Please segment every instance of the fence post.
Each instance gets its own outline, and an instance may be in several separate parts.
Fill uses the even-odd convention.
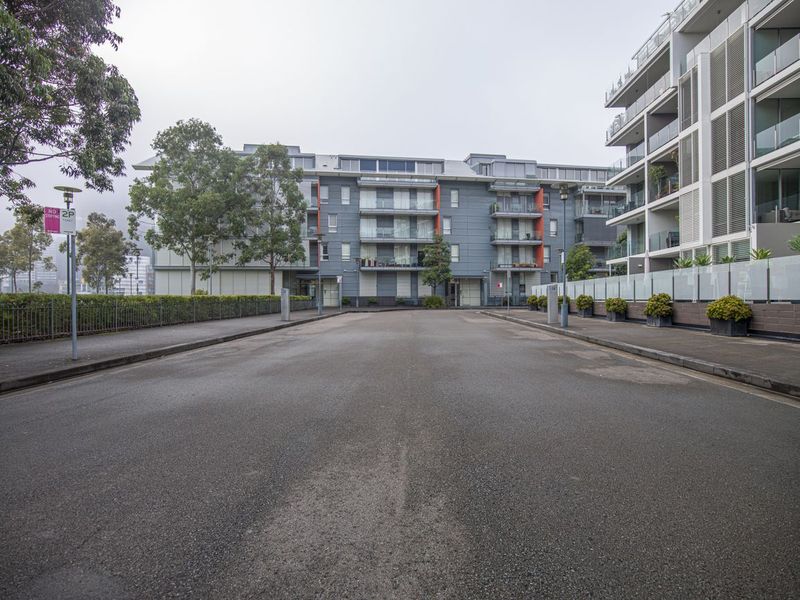
[[[770,284],[771,278],[771,272],[770,261],[771,260],[767,259],[766,280],[766,301],[768,304],[771,303],[771,288]]]
[[[192,298],[193,316],[193,322],[196,322],[196,298],[194,297]]]
[[[163,299],[159,299],[159,318],[160,326],[163,326]]]
[[[119,328],[118,311],[118,300],[115,296],[114,303],[114,330],[118,330]]]
[[[699,302],[699,290],[700,278],[699,267],[693,267],[694,269],[695,281],[694,298],[693,302]]]
[[[50,304],[50,324],[49,326],[51,339],[54,339],[55,335],[54,328],[54,301],[51,297]]]

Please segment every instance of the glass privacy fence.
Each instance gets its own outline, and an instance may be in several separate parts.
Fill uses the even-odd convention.
[[[646,301],[652,294],[667,293],[676,301],[712,301],[727,295],[736,295],[749,302],[800,302],[800,255],[772,259],[652,272],[647,274],[626,275],[567,283],[567,293],[572,299],[582,294],[591,295],[597,302],[617,296],[630,301]],[[547,285],[532,286],[532,295],[546,295]],[[559,284],[559,293],[563,292],[563,284]]]

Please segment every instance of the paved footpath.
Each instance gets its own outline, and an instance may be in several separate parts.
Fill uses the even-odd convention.
[[[45,374],[55,374],[69,369],[84,368],[84,372],[92,372],[100,364],[132,357],[151,358],[170,353],[164,349],[176,350],[175,346],[191,345],[204,346],[224,338],[233,338],[284,326],[280,319],[280,314],[267,315],[143,329],[78,337],[79,361],[71,361],[71,340],[66,338],[49,341],[0,345],[0,391],[15,389],[17,382]],[[292,323],[307,322],[318,317],[315,310],[292,312]],[[326,315],[333,315],[338,311],[326,311]],[[53,379],[63,378],[54,375]]]
[[[714,336],[707,332],[685,328],[653,328],[634,321],[615,323],[607,321],[604,317],[582,318],[570,313],[568,330],[582,337],[612,344],[623,344],[650,351],[649,356],[656,358],[655,354],[670,355],[666,357],[685,358],[687,363],[696,362],[699,367],[712,364],[721,368],[714,373],[797,396],[800,389],[800,343],[759,337],[733,338]],[[510,317],[533,323],[541,327],[547,324],[547,316],[544,312],[515,310],[510,312]],[[505,310],[488,311],[499,316],[506,316]],[[560,331],[560,325],[549,326]],[[681,364],[675,359],[666,361]]]

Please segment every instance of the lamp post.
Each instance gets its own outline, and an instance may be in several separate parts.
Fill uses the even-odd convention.
[[[77,342],[77,310],[76,287],[76,254],[75,233],[67,234],[68,260],[68,287],[71,299],[71,334],[72,356],[73,361],[78,359]],[[82,191],[81,189],[68,186],[55,186],[55,190],[63,192],[63,198],[68,210],[70,210],[74,194]]]
[[[562,201],[563,207],[562,236],[563,240],[562,257],[562,279],[563,285],[561,315],[561,328],[568,328],[568,312],[569,308],[567,300],[567,290],[566,286],[567,280],[566,268],[567,246],[566,217],[567,212],[568,186],[562,183],[559,187],[560,197]]]
[[[141,248],[137,247],[132,248],[132,252],[136,259],[136,295],[139,296],[139,263],[141,251]],[[133,289],[131,289],[131,293],[133,293]]]
[[[322,287],[321,269],[322,255],[323,234],[319,231],[317,234],[318,272],[317,300],[318,310],[318,315],[322,315],[323,310]]]

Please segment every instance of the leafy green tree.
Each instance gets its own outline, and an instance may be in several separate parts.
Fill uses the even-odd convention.
[[[76,233],[77,259],[76,263],[82,267],[82,273],[84,280],[100,294],[101,285],[107,295],[115,280],[126,272],[126,254],[132,245],[124,239],[124,233],[117,228],[114,220],[101,213],[93,212],[88,215],[86,226]],[[65,242],[59,246],[60,252],[66,252],[67,247]]]
[[[121,12],[110,0],[73,0],[56,2],[48,0],[7,0],[0,4],[0,143],[0,194],[18,206],[30,202],[25,192],[35,184],[15,170],[18,166],[58,158],[62,173],[73,178],[84,178],[88,187],[101,191],[113,190],[113,178],[124,174],[124,164],[120,154],[127,144],[133,124],[141,118],[137,98],[129,83],[114,66],[108,65],[92,51],[107,43],[116,49],[122,39],[107,28]]]
[[[595,264],[596,260],[589,247],[580,244],[571,247],[567,253],[566,268],[568,280],[573,281],[581,280],[589,278],[591,270]]]
[[[242,187],[254,200],[247,239],[236,245],[241,251],[239,265],[255,261],[266,261],[270,271],[270,294],[275,294],[275,271],[280,264],[304,260],[305,254],[301,234],[301,226],[305,219],[307,207],[299,186],[303,176],[302,169],[292,169],[291,161],[286,147],[279,144],[271,144],[258,147],[253,155],[245,160],[245,173]]]
[[[11,259],[10,242],[8,232],[4,232],[3,234],[0,234],[0,291],[2,291],[2,284],[4,279],[10,276],[11,270]]]
[[[27,291],[32,293],[33,289],[32,273],[36,262],[41,261],[46,270],[55,270],[55,266],[51,257],[44,257],[43,252],[49,247],[53,240],[51,235],[45,232],[41,209],[28,212],[18,213],[15,225],[6,232],[8,259],[7,257],[8,271],[12,284],[12,291],[17,292],[17,274],[22,273],[27,273],[28,284]]]
[[[431,286],[436,294],[436,288],[440,285],[445,285],[445,297],[448,296],[447,284],[452,280],[451,263],[451,253],[450,246],[444,239],[441,233],[436,233],[432,244],[426,245],[423,249],[423,265],[425,268],[422,273],[423,284]]]
[[[145,232],[145,241],[156,249],[166,248],[187,259],[190,267],[191,293],[195,292],[197,265],[208,265],[207,273],[233,257],[233,253],[216,252],[215,248],[221,241],[241,237],[244,233],[245,222],[252,208],[252,199],[239,188],[244,164],[231,150],[222,146],[221,138],[210,124],[191,118],[158,133],[152,144],[159,157],[146,180],[136,180],[130,189],[129,230],[132,239],[138,239],[139,219],[145,217],[156,222],[156,228]]]

